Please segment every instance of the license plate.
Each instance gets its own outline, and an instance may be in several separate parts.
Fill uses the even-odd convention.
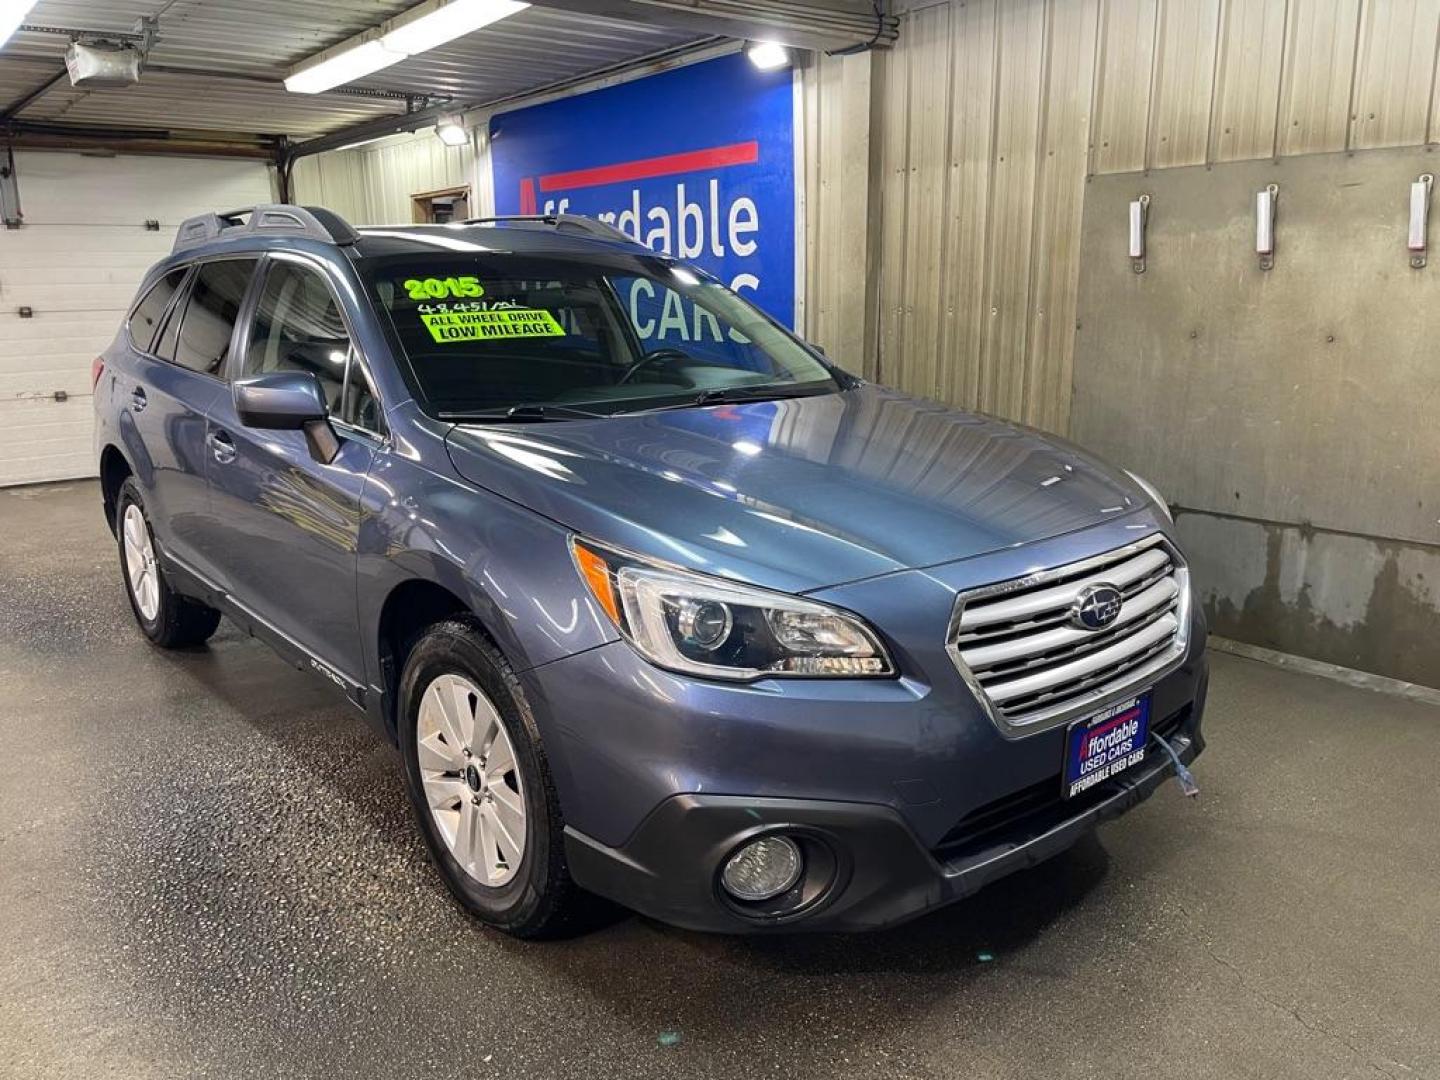
[[[1063,792],[1064,798],[1071,798],[1139,763],[1145,758],[1150,716],[1150,696],[1146,694],[1116,704],[1092,716],[1072,724],[1067,731]]]

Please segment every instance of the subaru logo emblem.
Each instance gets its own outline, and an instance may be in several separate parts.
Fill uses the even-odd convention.
[[[1099,631],[1111,626],[1119,616],[1124,600],[1122,593],[1114,586],[1107,583],[1098,583],[1089,586],[1080,592],[1071,606],[1070,621],[1076,627],[1091,631]]]

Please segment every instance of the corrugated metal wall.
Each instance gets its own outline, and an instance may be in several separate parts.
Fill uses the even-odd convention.
[[[1440,0],[946,0],[908,6],[896,49],[875,55],[871,141],[877,152],[870,203],[879,220],[872,292],[878,324],[874,359],[883,382],[1063,432],[1068,427],[1082,201],[1087,175],[1372,147],[1426,144],[1438,137],[1436,61]],[[837,261],[811,261],[811,295],[834,294],[840,283],[816,278],[855,272]]]
[[[301,158],[296,163],[293,176],[294,197],[299,203],[326,205],[357,225],[398,224],[412,222],[412,195],[474,183],[474,153],[470,147],[446,147],[428,129],[414,135],[399,136],[366,146]]]
[[[872,66],[869,56],[830,58],[818,56],[804,72],[803,128],[796,135],[804,140],[805,264],[806,268],[805,329],[806,338],[825,347],[830,356],[847,369],[874,378],[873,306],[867,299],[867,280],[874,267],[871,258],[873,226],[870,213]]]

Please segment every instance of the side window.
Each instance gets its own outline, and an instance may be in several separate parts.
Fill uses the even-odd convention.
[[[277,260],[269,266],[258,303],[243,366],[243,375],[288,371],[311,372],[318,378],[335,417],[343,419],[342,400],[350,348],[348,333],[331,290],[317,271],[295,263]]]
[[[379,400],[375,395],[358,356],[351,350],[342,405],[338,418],[347,423],[371,432],[384,433],[384,424]]]
[[[190,292],[189,285],[182,285],[183,293],[175,303],[165,324],[159,340],[154,347],[154,354],[167,361],[174,362],[176,358],[176,348],[179,330],[183,319]]]
[[[255,265],[254,259],[231,259],[200,264],[194,277],[179,330],[174,357],[177,363],[189,369],[214,375],[220,374],[229,349],[233,329]],[[168,326],[164,338],[169,338],[170,330]]]
[[[171,271],[154,284],[135,307],[129,318],[129,331],[132,344],[142,351],[151,352],[157,330],[171,299],[183,281],[188,268],[181,267]]]

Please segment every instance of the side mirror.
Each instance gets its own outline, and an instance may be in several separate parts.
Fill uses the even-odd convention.
[[[323,463],[331,462],[339,451],[339,441],[328,421],[328,405],[317,377],[311,372],[285,371],[246,377],[235,381],[231,390],[237,418],[245,427],[272,430],[304,430],[311,455]]]

